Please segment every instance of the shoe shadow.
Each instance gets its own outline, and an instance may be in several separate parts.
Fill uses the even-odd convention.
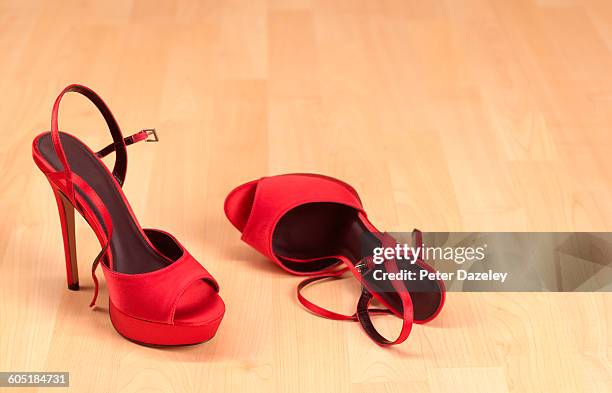
[[[235,347],[226,341],[226,336],[221,329],[213,338],[205,342],[191,345],[175,346],[147,346],[139,345],[139,351],[144,351],[147,357],[152,357],[156,360],[164,362],[171,361],[175,361],[194,363],[217,363],[229,360],[236,360],[236,354],[227,350]],[[220,328],[223,329],[223,321]]]

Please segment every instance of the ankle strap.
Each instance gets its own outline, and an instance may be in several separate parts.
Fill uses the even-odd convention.
[[[113,139],[112,150],[116,152],[115,162],[112,173],[119,185],[122,186],[125,179],[127,168],[127,157],[126,144],[118,124],[105,102],[92,90],[87,87],[77,84],[73,84],[68,86],[58,95],[53,106],[51,121],[51,131],[54,149],[63,167],[66,178],[68,197],[74,201],[74,186],[70,180],[69,182],[71,170],[60,140],[59,133],[58,117],[60,102],[65,94],[71,92],[79,93],[89,99],[98,109],[102,114],[106,122]]]
[[[357,311],[351,315],[341,314],[324,308],[313,303],[302,295],[301,290],[309,285],[318,281],[329,279],[342,279],[343,274],[350,270],[347,266],[345,268],[329,273],[322,274],[307,278],[299,283],[297,287],[297,294],[298,300],[307,310],[316,315],[325,318],[335,320],[358,321]],[[372,314],[393,314],[389,309],[380,309],[376,308],[367,310]]]
[[[405,341],[410,334],[413,323],[413,305],[409,294],[404,293],[405,297],[401,295],[403,308],[402,325],[401,331],[396,339],[392,341],[387,339],[378,332],[371,320],[371,315],[372,313],[369,307],[372,300],[373,296],[364,286],[357,307],[357,318],[367,335],[378,344],[382,346],[386,346],[399,344]]]
[[[357,306],[357,316],[361,325],[368,336],[377,343],[382,346],[386,346],[399,344],[405,341],[410,334],[414,320],[414,313],[412,299],[404,280],[391,280],[392,287],[399,298],[402,306],[402,325],[401,330],[397,338],[392,341],[387,339],[379,333],[373,324],[370,317],[369,306],[373,297],[372,293],[363,287],[362,293]],[[396,240],[387,233],[381,233],[377,235],[383,247],[392,247],[397,244]],[[386,271],[390,273],[399,273],[399,268],[395,258],[384,260],[383,265]],[[361,262],[367,271],[371,267],[372,261],[372,257],[367,257]],[[414,230],[413,235],[418,245],[422,244],[421,232]],[[356,269],[359,275],[363,278],[363,274],[360,269]]]
[[[362,277],[365,273],[373,268],[372,258],[368,256],[353,266],[349,266],[346,260],[347,267],[333,272],[312,276],[299,283],[297,287],[297,293],[298,301],[307,309],[314,314],[328,319],[339,320],[358,321],[368,336],[379,345],[386,346],[399,344],[405,341],[410,334],[414,320],[414,315],[412,299],[404,281],[391,280],[394,291],[400,299],[402,306],[402,328],[397,338],[392,341],[381,335],[375,327],[371,319],[371,315],[394,314],[391,310],[387,309],[370,308],[373,295],[366,287]],[[302,295],[301,290],[308,285],[324,279],[340,279],[349,269],[354,273],[362,284],[362,292],[358,303],[356,312],[352,315],[339,314],[312,303]],[[395,259],[388,259],[384,261],[385,271],[398,274],[399,270]],[[397,242],[387,233],[377,235],[384,246],[392,246]],[[422,245],[422,235],[420,231],[414,230],[413,235],[416,244]]]
[[[315,282],[327,279],[341,279],[343,274],[349,270],[347,267],[342,269],[331,273],[310,277],[300,282],[297,287],[297,294],[298,300],[307,310],[316,315],[327,319],[359,322],[366,333],[373,341],[382,346],[395,345],[404,342],[410,334],[413,323],[413,307],[410,295],[406,292],[398,292],[403,305],[402,326],[401,331],[396,339],[392,341],[387,339],[378,332],[371,319],[371,315],[394,315],[390,309],[370,308],[370,306],[373,296],[366,288],[362,286],[362,292],[358,303],[356,312],[351,315],[341,314],[324,308],[313,303],[304,297],[301,292],[303,288]]]
[[[125,146],[129,146],[130,145],[141,141],[152,142],[158,142],[159,140],[157,133],[155,129],[144,129],[134,134],[124,138],[123,139]],[[115,144],[116,143],[112,143],[95,153],[99,158],[103,158],[112,152],[116,151]],[[148,136],[152,136],[151,140]]]

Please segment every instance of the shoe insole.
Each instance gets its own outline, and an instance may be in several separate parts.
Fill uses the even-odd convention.
[[[89,148],[76,138],[60,131],[60,139],[71,170],[83,179],[97,194],[104,204],[112,219],[113,231],[110,246],[113,259],[113,270],[121,273],[132,274],[144,273],[160,269],[167,266],[171,261],[152,248],[143,236],[139,225],[129,210],[127,203],[120,188],[113,180],[112,175],[104,165]],[[51,133],[48,133],[39,138],[37,148],[45,159],[58,171],[63,170],[63,166],[57,156],[52,143]],[[100,222],[103,222],[100,214],[82,190],[75,188],[79,195],[89,202],[89,207],[94,211]]]
[[[273,250],[284,263],[292,263],[292,268],[300,263],[295,260],[315,260],[319,258],[330,265],[339,261],[328,256],[339,255],[345,256],[354,265],[371,254],[373,249],[380,246],[380,240],[364,226],[356,210],[348,206],[335,203],[322,202],[304,204],[291,210],[282,217],[275,228],[273,236]],[[426,320],[436,312],[441,302],[441,290],[436,280],[405,280],[405,284],[411,296],[415,320]],[[363,276],[371,291],[377,292],[388,304],[401,313],[403,309],[401,301],[390,281],[374,279],[374,271],[379,270],[386,272],[384,264],[379,264]],[[418,277],[419,271],[426,269],[416,264],[398,264],[399,269],[415,271]],[[311,262],[305,265],[312,267]]]

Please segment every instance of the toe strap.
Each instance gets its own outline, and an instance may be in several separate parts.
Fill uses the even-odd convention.
[[[108,289],[114,305],[124,313],[136,318],[148,321],[172,324],[177,304],[181,296],[189,286],[199,279],[208,282],[216,291],[220,290],[218,284],[211,274],[185,250],[180,259],[162,269],[142,274],[124,274],[112,271],[103,266]]]
[[[311,174],[293,174],[261,178],[257,184],[257,188],[253,197],[251,210],[242,233],[242,240],[284,268],[286,268],[273,251],[272,242],[274,230],[280,218],[290,210],[303,204],[321,202],[330,202],[342,204],[352,207],[358,211],[363,212],[361,203],[355,191],[346,184],[335,179],[324,176]]]
[[[205,282],[211,286],[218,293],[219,288],[217,283],[211,275],[203,268],[204,271],[199,273],[193,276],[191,280],[184,283],[181,287],[177,287],[170,296],[174,296],[174,300],[171,309],[171,322],[174,323],[175,319],[176,312],[183,295],[187,292],[189,288],[197,282],[201,280]],[[199,306],[198,304],[198,308],[201,309]]]

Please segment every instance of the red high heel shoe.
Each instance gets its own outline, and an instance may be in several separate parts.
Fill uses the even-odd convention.
[[[290,174],[263,178],[243,184],[230,192],[225,202],[225,213],[229,220],[242,234],[242,240],[292,274],[311,276],[300,283],[297,289],[299,301],[313,313],[329,319],[359,321],[368,335],[380,345],[390,345],[402,343],[410,333],[413,323],[425,323],[435,318],[442,309],[445,298],[445,290],[443,281],[407,281],[393,280],[381,282],[373,278],[375,270],[392,273],[400,271],[395,260],[387,260],[382,264],[374,264],[371,256],[365,251],[382,246],[387,247],[396,245],[396,240],[386,234],[381,234],[369,221],[356,191],[346,183],[330,177],[313,174]],[[355,315],[344,315],[328,310],[314,304],[303,297],[300,292],[304,286],[322,279],[338,278],[349,270],[362,283],[362,292]],[[402,329],[397,339],[391,341],[380,335],[371,322],[371,314],[392,313],[403,319]],[[434,273],[434,269],[421,260],[407,268],[414,271],[425,269]],[[380,301],[388,309],[369,309],[373,297]],[[415,244],[422,245],[420,232],[415,231]],[[343,263],[345,268],[337,269]]]
[[[74,227],[74,208],[84,217],[99,239],[102,249],[94,261],[91,273],[96,288],[90,306],[94,306],[98,293],[98,281],[95,274],[98,264],[102,266],[109,293],[109,311],[112,323],[120,334],[135,342],[151,345],[182,345],[199,343],[211,339],[215,334],[224,314],[225,306],[218,294],[219,286],[215,280],[187,251],[171,234],[155,229],[141,229],[122,191],[127,167],[126,146],[141,141],[157,141],[155,130],[144,130],[124,139],[116,121],[104,101],[89,88],[78,85],[70,85],[61,92],[54,103],[51,122],[51,131],[40,134],[33,142],[33,159],[47,177],[57,200],[64,242],[68,289],[79,290]],[[76,137],[58,130],[58,111],[61,99],[68,92],[80,93],[93,102],[102,114],[111,132],[113,143],[95,153]],[[113,151],[117,155],[112,174],[100,159]]]

